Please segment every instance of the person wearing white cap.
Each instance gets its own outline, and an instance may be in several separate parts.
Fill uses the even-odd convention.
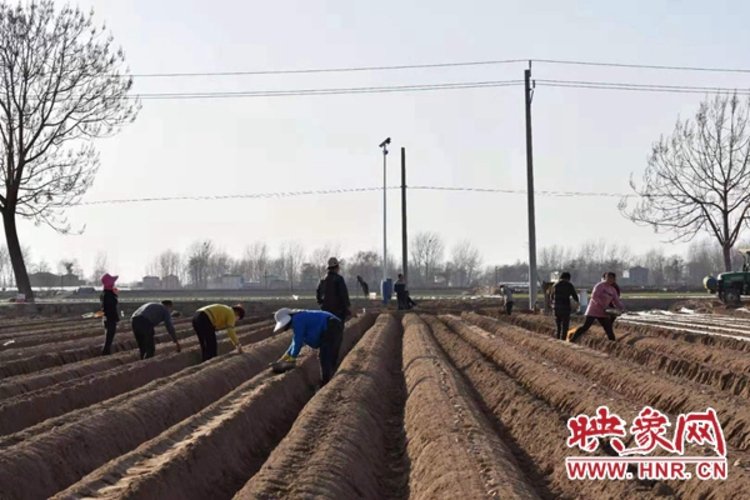
[[[281,373],[293,369],[296,365],[296,360],[303,345],[319,350],[319,355],[321,374],[321,388],[333,377],[339,365],[339,353],[343,336],[343,322],[335,315],[325,311],[311,310],[294,310],[286,308],[282,308],[275,313],[274,318],[276,322],[274,333],[282,332],[291,329],[293,333],[291,345],[284,355],[277,361],[270,365],[275,373]]]

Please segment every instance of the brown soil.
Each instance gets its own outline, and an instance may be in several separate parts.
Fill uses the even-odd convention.
[[[299,361],[296,370],[277,376],[267,370],[249,380],[207,408],[140,446],[136,450],[106,464],[54,498],[68,498],[93,497],[100,498],[168,498],[195,499],[231,497],[244,483],[249,475],[258,470],[273,449],[288,431],[300,411],[315,392],[320,376],[317,356],[308,354]],[[341,352],[344,356],[374,322],[374,316],[368,316],[352,323],[346,333]]]
[[[142,386],[155,379],[168,376],[200,362],[200,349],[195,340],[186,344],[180,353],[173,352],[154,359],[131,363],[102,372],[95,372],[89,375],[53,385],[33,392],[27,392],[13,398],[0,401],[0,436],[20,430],[47,419],[96,403]],[[272,334],[272,328],[268,326],[243,330],[248,327],[238,330],[239,337],[244,346],[269,338]],[[219,343],[219,353],[223,354],[232,351],[231,343],[226,340]],[[95,391],[85,389],[88,387],[96,387]]]
[[[486,356],[501,364],[502,369],[526,385],[534,383],[539,396],[554,397],[549,391],[555,385],[548,377],[538,377],[525,373],[525,365],[536,361],[543,366],[555,367],[559,377],[567,381],[568,391],[573,391],[574,398],[567,397],[554,403],[569,416],[584,412],[592,413],[595,408],[604,402],[628,420],[632,420],[636,408],[648,404],[670,415],[691,411],[702,411],[709,407],[715,408],[720,418],[730,450],[728,454],[735,461],[729,472],[732,482],[715,482],[687,481],[668,485],[674,489],[689,492],[691,496],[701,492],[721,492],[718,498],[740,498],[742,492],[750,488],[750,474],[746,469],[748,462],[748,419],[750,415],[747,403],[706,388],[696,388],[693,384],[677,378],[657,376],[632,364],[565,342],[542,338],[512,326],[499,324],[494,320],[469,314],[473,322],[483,325],[481,329],[469,326],[454,317],[445,317],[446,322],[458,333]],[[598,397],[590,401],[574,389],[578,386],[588,387],[588,395],[601,388],[610,393],[609,399]],[[583,384],[569,383],[577,378]]]
[[[106,497],[203,499],[312,497],[333,498],[656,498],[746,498],[750,485],[750,343],[750,314],[649,314],[617,320],[617,342],[608,342],[597,326],[575,345],[553,339],[553,317],[535,314],[501,315],[493,301],[458,300],[420,303],[418,313],[369,315],[348,322],[343,351],[351,350],[328,387],[314,393],[318,372],[318,358],[306,348],[294,371],[274,376],[266,367],[288,347],[289,333],[271,337],[269,316],[246,320],[240,330],[247,352],[237,356],[223,339],[220,357],[198,365],[196,340],[186,321],[179,327],[185,351],[177,354],[171,345],[160,345],[154,360],[138,361],[131,333],[123,328],[116,337],[118,353],[100,358],[101,331],[97,321],[0,321],[0,339],[17,340],[0,351],[0,495],[1,499]],[[569,481],[564,458],[579,453],[566,447],[568,417],[582,413],[591,414],[603,403],[629,421],[647,404],[667,414],[673,423],[678,413],[716,408],[728,443],[729,478],[725,481]]]
[[[389,315],[381,315],[375,325],[351,352],[341,365],[335,378],[315,396],[302,412],[287,436],[274,451],[261,469],[238,493],[234,498],[288,498],[292,497],[361,498],[393,498],[392,483],[383,480],[389,471],[388,434],[387,418],[391,407],[390,398],[398,396],[400,329],[396,319]]]
[[[536,498],[537,494],[510,451],[492,430],[489,422],[473,399],[467,385],[440,350],[427,325],[416,316],[411,314],[404,317],[403,366],[408,396],[405,409],[405,427],[408,440],[407,450],[411,465],[410,480],[410,498],[421,499],[444,498],[477,498],[486,497],[509,498]]]

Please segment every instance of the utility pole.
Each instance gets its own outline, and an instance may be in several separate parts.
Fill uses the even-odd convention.
[[[524,71],[525,93],[526,146],[527,166],[527,186],[528,208],[529,242],[529,308],[533,311],[535,310],[537,294],[537,274],[536,251],[535,213],[534,194],[533,161],[531,107],[533,96],[533,84],[531,80],[531,61],[529,61],[529,68]]]
[[[378,146],[382,148],[383,158],[383,254],[382,277],[382,283],[381,287],[384,304],[386,301],[386,296],[387,294],[385,290],[387,279],[387,195],[387,170],[386,170],[388,150],[387,148],[391,141],[390,137],[388,137]]]
[[[401,147],[401,186],[402,208],[402,271],[405,280],[408,280],[408,250],[407,227],[407,206],[406,183],[406,157],[405,148]]]

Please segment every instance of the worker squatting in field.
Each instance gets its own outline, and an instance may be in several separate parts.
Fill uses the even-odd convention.
[[[131,322],[132,328],[140,353],[141,360],[153,357],[155,353],[155,327],[164,322],[165,327],[173,342],[174,342],[178,353],[181,349],[172,320],[172,315],[173,303],[169,300],[165,300],[160,303],[154,302],[147,303],[138,308],[131,317]]]
[[[231,341],[236,348],[238,353],[242,353],[242,347],[236,334],[235,328],[236,322],[244,318],[245,314],[244,308],[240,305],[236,305],[231,307],[221,304],[214,304],[198,309],[193,317],[192,322],[193,327],[199,340],[202,354],[202,361],[207,361],[217,355],[217,345],[216,330],[226,330]]]
[[[586,318],[584,324],[580,327],[574,330],[568,331],[568,340],[574,342],[593,325],[594,321],[598,321],[604,329],[608,339],[612,341],[616,340],[613,329],[614,319],[615,315],[624,311],[624,306],[619,297],[618,291],[619,287],[615,288],[616,282],[616,275],[612,271],[605,274],[606,279],[600,282],[593,288],[591,297],[585,314]]]
[[[274,317],[276,321],[274,332],[281,332],[291,329],[293,333],[291,345],[284,355],[276,362],[272,364],[273,372],[280,373],[293,369],[296,365],[296,360],[304,344],[319,351],[321,378],[321,387],[330,381],[339,366],[339,354],[343,337],[343,322],[336,316],[326,311],[306,310],[294,310],[286,308],[282,308],[275,313]]]

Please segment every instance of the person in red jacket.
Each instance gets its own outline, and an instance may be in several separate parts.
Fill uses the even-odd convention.
[[[623,311],[625,308],[618,295],[617,290],[613,285],[616,283],[616,274],[609,271],[606,275],[606,280],[598,283],[594,288],[585,314],[586,318],[584,324],[574,331],[569,332],[567,341],[574,342],[593,325],[594,321],[598,321],[603,328],[609,340],[614,341],[616,340],[613,329],[614,318],[607,311],[613,303],[617,310]]]

